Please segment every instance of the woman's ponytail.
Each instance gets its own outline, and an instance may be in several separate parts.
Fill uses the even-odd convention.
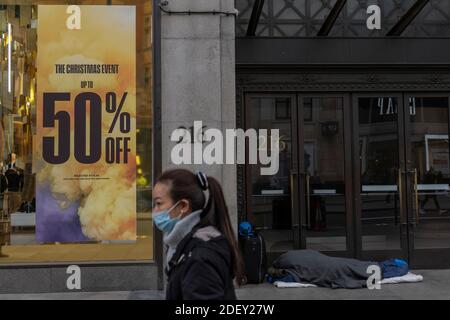
[[[209,198],[206,205],[202,222],[206,224],[215,226],[226,238],[229,244],[232,254],[234,276],[238,285],[244,284],[245,278],[243,268],[243,264],[235,233],[234,233],[230,219],[227,205],[226,204],[222,188],[217,180],[212,177],[207,177],[209,194]]]

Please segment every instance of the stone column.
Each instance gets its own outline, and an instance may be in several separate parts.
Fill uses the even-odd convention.
[[[161,37],[162,117],[162,170],[178,167],[173,164],[170,157],[172,148],[176,143],[170,141],[171,132],[181,126],[188,128],[194,125],[194,121],[202,121],[207,128],[214,128],[221,129],[224,134],[226,128],[234,129],[236,116],[235,97],[235,17],[209,14],[205,15],[169,15],[162,13],[161,22]],[[182,167],[195,171],[200,170],[218,179],[222,184],[234,227],[237,223],[236,165],[204,165],[183,165]],[[169,0],[165,9],[175,11],[234,11],[234,0]]]

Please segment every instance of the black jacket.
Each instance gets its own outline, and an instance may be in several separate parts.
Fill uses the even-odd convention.
[[[2,174],[0,174],[0,193],[5,193],[3,192],[7,190],[7,182],[6,177]]]
[[[236,300],[233,282],[232,259],[231,249],[226,238],[222,235],[206,241],[193,237],[196,231],[195,227],[178,245],[176,250],[169,264],[171,270],[165,272],[168,276],[168,283],[166,291],[166,300]]]
[[[22,192],[24,184],[24,175],[22,170],[14,168],[15,169],[8,169],[5,174],[5,177],[7,181],[7,187],[8,191],[13,192]]]

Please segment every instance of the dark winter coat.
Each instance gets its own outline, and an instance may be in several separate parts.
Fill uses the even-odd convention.
[[[231,249],[226,238],[218,232],[212,226],[200,229],[196,228],[191,232],[179,243],[175,252],[169,263],[169,270],[165,269],[168,276],[168,283],[166,291],[166,300],[235,300],[236,298],[233,282],[233,269]]]
[[[7,190],[7,181],[4,175],[2,174],[0,174],[0,193],[5,193],[3,192]]]

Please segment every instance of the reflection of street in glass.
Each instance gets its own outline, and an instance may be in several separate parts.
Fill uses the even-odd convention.
[[[432,194],[428,193],[425,194],[422,201],[420,201],[420,205],[419,214],[424,215],[428,213],[426,212],[431,210],[425,210],[424,208],[428,201],[431,199],[434,203],[436,209],[439,213],[441,215],[447,212],[449,210],[442,209],[440,203],[439,205],[438,196],[434,190]],[[437,184],[441,181],[442,181],[443,176],[441,171],[435,171],[433,167],[430,167],[430,168],[425,175],[423,180],[425,184]]]

